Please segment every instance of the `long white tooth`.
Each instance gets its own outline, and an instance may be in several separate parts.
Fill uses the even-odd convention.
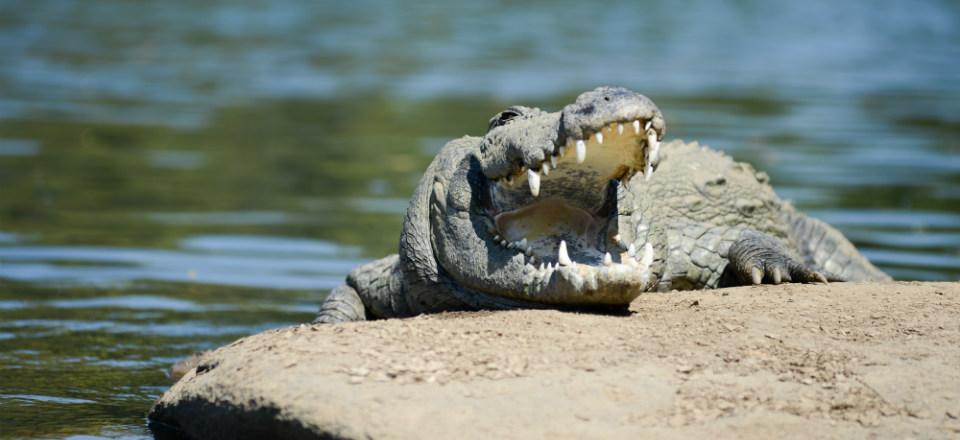
[[[560,146],[558,149],[558,156],[562,158],[563,157],[565,156],[566,151],[566,147],[564,146]]]
[[[652,164],[648,161],[648,162],[645,166],[645,170],[643,174],[645,181],[649,181],[651,179],[653,172],[653,168]]]
[[[622,123],[618,123],[617,125],[617,129],[618,135],[622,135],[624,130],[624,127]]]
[[[640,124],[639,120],[634,120],[632,124],[636,135],[640,133]]]
[[[524,238],[517,242],[516,241],[517,246],[521,248],[526,248],[527,246],[527,240],[528,239]]]
[[[641,259],[639,263],[641,271],[641,281],[645,284],[649,282],[651,273],[650,274],[650,269],[653,262],[653,248],[652,244],[648,242],[644,247],[644,254]]]
[[[541,271],[545,270],[545,266],[543,262],[541,262],[539,266],[539,270]]]
[[[649,130],[652,125],[652,120],[647,120],[644,127],[645,130]]]
[[[607,266],[609,266],[613,263],[611,254],[607,251],[604,255],[603,260],[603,264]]]
[[[567,247],[565,241],[561,240],[559,247],[558,254],[558,261],[560,265],[567,266],[572,266],[572,261],[571,261],[567,252]]]
[[[653,129],[648,129],[646,133],[647,135],[647,150],[645,172],[646,181],[650,179],[652,175],[652,171],[653,163],[657,162],[659,153],[660,143],[657,139],[657,134]]]
[[[576,159],[577,163],[582,163],[585,161],[587,149],[586,144],[583,140],[577,140],[576,145]]]
[[[630,244],[629,244],[627,252],[629,256],[634,256],[636,252],[636,249],[634,244],[632,243]]]
[[[653,254],[653,248],[652,244],[648,242],[644,246],[644,253],[642,257],[640,262],[645,268],[649,268],[652,264],[654,255]]]
[[[603,137],[602,133],[598,131],[596,134],[596,140],[598,144],[602,144],[603,142]]]
[[[657,138],[657,134],[653,129],[647,131],[647,140],[651,162],[657,162],[660,146],[660,142]]]
[[[550,159],[550,163],[551,165],[554,169],[557,168],[557,156],[551,156]]]
[[[547,162],[543,162],[541,167],[543,175],[545,176],[549,175],[550,169],[550,164],[547,163]]]
[[[540,176],[538,172],[531,170],[527,170],[527,174],[529,186],[531,192],[534,197],[536,197],[539,195],[540,185]]]

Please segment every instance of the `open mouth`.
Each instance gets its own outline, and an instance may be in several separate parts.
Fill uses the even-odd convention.
[[[650,179],[658,160],[662,129],[659,133],[652,119],[613,120],[595,129],[581,129],[582,137],[562,134],[555,144],[552,152],[543,162],[527,166],[515,165],[509,174],[490,180],[490,214],[494,220],[496,240],[500,245],[526,255],[525,261],[544,277],[548,277],[555,271],[567,269],[585,275],[593,271],[648,271],[653,259],[653,247],[648,243],[639,246],[619,240],[618,224],[617,188],[636,178]]]

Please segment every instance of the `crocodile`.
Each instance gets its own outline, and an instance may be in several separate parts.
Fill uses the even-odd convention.
[[[799,211],[775,194],[767,174],[708,147],[676,140],[663,142],[667,123],[652,99],[624,88],[602,87],[582,94],[556,113],[525,106],[513,106],[493,116],[483,137],[467,136],[447,142],[426,170],[411,199],[404,218],[398,253],[355,268],[325,299],[314,322],[327,323],[407,316],[446,311],[527,308],[622,310],[642,292],[716,288],[767,283],[890,280],[889,276],[877,269],[836,229]]]

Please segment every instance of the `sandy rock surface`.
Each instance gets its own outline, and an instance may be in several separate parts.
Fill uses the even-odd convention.
[[[544,311],[518,311],[441,314],[410,319],[283,328],[247,337],[210,353],[160,399],[149,414],[158,435],[179,431],[195,438],[635,438],[639,436],[677,438],[960,438],[960,283],[912,283],[787,285],[643,295],[632,304],[629,316],[613,316]]]

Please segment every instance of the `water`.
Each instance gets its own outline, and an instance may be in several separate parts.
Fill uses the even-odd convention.
[[[483,132],[488,117],[509,104],[524,103],[555,109],[582,91],[604,84],[623,85],[650,95],[667,115],[669,138],[699,139],[769,172],[781,196],[839,228],[885,270],[902,279],[957,280],[960,274],[960,7],[949,1],[879,2],[758,1],[688,2],[681,8],[674,2],[532,2],[522,5],[469,2],[295,2],[284,0],[239,2],[15,1],[0,1],[0,437],[147,436],[143,415],[169,383],[164,370],[181,357],[261,330],[309,320],[324,294],[355,264],[395,251],[403,208],[421,172],[446,139]]]

